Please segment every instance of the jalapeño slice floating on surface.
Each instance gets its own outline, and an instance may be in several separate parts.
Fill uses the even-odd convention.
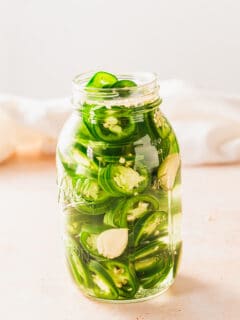
[[[113,86],[118,80],[117,77],[110,73],[101,71],[93,75],[93,76],[89,81],[86,86],[86,87],[97,88],[109,88]]]
[[[130,94],[130,90],[128,90],[128,88],[137,87],[137,85],[134,81],[130,80],[120,80],[116,82],[113,86],[113,88],[123,89],[125,90],[117,90],[117,91],[121,97],[126,97]]]

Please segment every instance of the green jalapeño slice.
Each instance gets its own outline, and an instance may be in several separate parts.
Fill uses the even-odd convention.
[[[98,262],[94,260],[91,260],[88,266],[91,276],[92,281],[94,285],[93,284],[93,289],[96,296],[96,297],[106,299],[117,299],[118,297],[118,291],[115,285],[113,280],[109,274],[103,266]]]
[[[66,246],[68,262],[74,278],[78,285],[82,286],[82,285],[88,288],[90,287],[91,283],[89,272],[87,267],[86,269],[86,263],[83,258],[83,252],[77,242],[72,238],[68,237],[66,241]]]
[[[130,90],[126,88],[128,88],[137,87],[136,83],[134,81],[130,80],[120,80],[116,82],[113,86],[113,88],[116,88],[121,89],[116,91],[118,92],[120,96],[125,97],[129,95],[130,91]],[[125,90],[120,90],[123,89]]]
[[[99,183],[104,190],[114,196],[118,197],[126,195],[136,195],[141,192],[145,190],[149,183],[149,174],[147,168],[143,166],[140,166],[135,169],[130,167],[128,167],[121,165],[110,164],[105,167],[99,170],[99,177],[98,179]]]
[[[131,225],[137,221],[141,217],[150,212],[157,210],[159,207],[159,202],[157,196],[150,194],[140,194],[133,197],[128,198],[124,199],[120,199],[115,207],[106,212],[104,218],[104,222],[109,225],[121,227],[126,227],[131,228]]]
[[[104,212],[111,202],[111,196],[101,188],[96,179],[90,178],[85,178],[81,177],[76,181],[75,188],[74,199],[73,197],[75,208],[83,213],[91,215],[96,215],[103,214]]]
[[[112,261],[104,262],[104,265],[113,280],[115,285],[117,288],[119,295],[120,296],[124,298],[129,298],[134,297],[137,291],[139,286],[137,277],[136,276],[133,266],[129,265],[128,261],[119,261],[116,260]]]
[[[147,214],[140,219],[139,219],[134,228],[134,238],[135,236],[134,242],[135,246],[138,246],[141,242],[150,238],[152,238],[159,235],[161,232],[163,235],[167,225],[167,213],[162,211],[155,211],[157,212]]]
[[[87,118],[88,126],[89,130],[96,140],[108,142],[118,142],[127,141],[134,133],[135,135],[136,124],[133,118],[131,110],[118,106],[112,106],[111,108],[107,108],[104,106],[102,107],[95,107],[95,112],[94,110],[95,115],[93,119],[89,120],[90,114],[91,111],[86,108],[84,110],[85,114],[85,118]]]
[[[97,72],[89,81],[86,86],[88,87],[95,88],[108,88],[113,86],[118,81],[117,77],[110,73],[99,71],[101,72]]]

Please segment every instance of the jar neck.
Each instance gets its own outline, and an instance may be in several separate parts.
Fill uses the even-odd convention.
[[[78,75],[73,81],[73,94],[72,101],[73,105],[77,110],[81,110],[83,106],[87,104],[89,105],[104,106],[108,108],[114,106],[119,106],[137,110],[143,110],[145,105],[147,109],[147,107],[151,105],[160,104],[158,79],[155,73],[142,73],[120,74],[116,74],[118,79],[122,79],[133,80],[137,85],[136,87],[122,88],[90,88],[85,86],[93,75],[95,73],[93,72]]]
[[[96,104],[89,104],[85,102],[80,108],[75,108],[75,112],[79,117],[87,119],[90,123],[94,123],[101,122],[110,117],[111,119],[126,118],[131,118],[133,122],[144,122],[145,115],[159,108],[162,101],[159,97],[158,99],[148,103],[137,106],[125,107],[125,105],[113,105],[109,107],[105,105]]]

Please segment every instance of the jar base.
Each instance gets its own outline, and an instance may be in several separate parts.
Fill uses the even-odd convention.
[[[83,293],[85,297],[89,298],[88,299],[96,301],[105,303],[124,304],[136,303],[145,301],[153,299],[159,296],[168,290],[173,284],[175,280],[176,279],[173,278],[169,279],[165,279],[164,284],[162,282],[160,286],[153,289],[142,289],[137,293],[136,298],[132,299],[111,300],[98,298],[87,294]]]

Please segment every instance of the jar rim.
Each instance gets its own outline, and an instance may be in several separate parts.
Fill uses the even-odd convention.
[[[159,87],[158,74],[151,72],[138,72],[114,73],[120,80],[132,80],[137,83],[137,86],[120,88],[98,88],[86,87],[86,85],[91,78],[97,71],[91,71],[89,72],[81,73],[74,78],[72,82],[73,86],[73,104],[77,105],[87,101],[87,102],[91,103],[98,102],[103,104],[111,105],[114,101],[114,105],[119,105],[123,104],[127,106],[141,104],[145,101],[152,101],[158,97],[159,93]],[[128,94],[122,94],[126,92]]]

